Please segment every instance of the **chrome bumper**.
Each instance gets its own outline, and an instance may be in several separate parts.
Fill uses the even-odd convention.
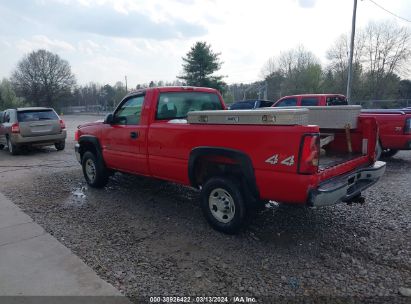
[[[348,174],[331,179],[324,182],[316,189],[311,191],[308,205],[316,207],[332,205],[341,202],[346,202],[360,194],[364,190],[377,182],[384,173],[386,168],[386,163],[381,161],[377,161],[370,167],[359,169]]]
[[[81,164],[81,157],[79,149],[80,149],[80,145],[78,143],[76,144],[75,145],[75,152],[77,161]]]

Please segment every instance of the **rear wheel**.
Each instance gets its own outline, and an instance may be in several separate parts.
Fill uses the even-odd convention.
[[[244,221],[246,213],[246,209],[243,196],[237,183],[232,179],[224,177],[212,177],[203,186],[201,193],[201,207],[204,215],[213,228],[224,233],[233,234],[239,231]]]
[[[5,146],[2,144],[0,144],[0,150],[3,150]]]
[[[10,138],[7,138],[7,143],[8,149],[10,153],[10,154],[15,155],[19,154],[18,153],[18,147],[14,144],[11,142]]]
[[[384,158],[389,158],[393,156],[398,153],[398,150],[392,149],[384,149],[381,154],[381,157]]]
[[[55,143],[55,148],[59,151],[64,150],[65,148],[65,141],[60,141],[62,142]]]
[[[84,153],[82,159],[82,163],[83,173],[85,178],[88,185],[95,188],[102,188],[107,184],[108,180],[108,173],[104,165],[101,161],[97,160],[96,156],[92,152],[88,151]]]

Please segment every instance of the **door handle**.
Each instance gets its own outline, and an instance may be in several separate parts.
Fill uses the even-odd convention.
[[[133,139],[137,139],[138,137],[138,132],[130,132],[130,137]]]

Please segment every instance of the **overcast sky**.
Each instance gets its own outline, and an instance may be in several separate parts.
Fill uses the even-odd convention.
[[[9,77],[22,57],[33,50],[44,48],[56,53],[70,62],[79,84],[92,82],[114,84],[118,81],[123,81],[127,74],[129,87],[133,87],[138,83],[147,83],[153,80],[173,81],[181,73],[182,58],[196,41],[207,41],[215,52],[220,52],[223,65],[220,73],[227,76],[225,82],[252,82],[260,79],[262,66],[269,58],[302,44],[326,64],[326,51],[339,35],[350,32],[353,0],[164,0],[0,0],[0,78]],[[374,5],[370,0],[358,0],[357,27],[364,27],[370,21],[392,20],[411,29],[411,24],[396,18]],[[383,7],[411,21],[411,0],[373,0]]]

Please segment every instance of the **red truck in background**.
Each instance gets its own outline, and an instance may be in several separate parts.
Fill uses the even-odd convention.
[[[376,119],[379,126],[379,140],[378,153],[383,157],[390,157],[395,155],[400,150],[411,150],[411,108],[406,108],[404,109],[363,109],[361,116],[364,117],[373,117]],[[274,103],[273,107],[316,106],[329,106],[348,105],[346,97],[340,94],[304,94],[300,95],[293,95],[283,97]]]
[[[217,90],[206,88],[180,87],[165,87],[161,88],[149,88],[131,93],[122,100],[113,113],[108,115],[104,121],[85,124],[77,127],[75,153],[81,165],[86,182],[93,187],[105,187],[112,173],[117,171],[157,178],[200,189],[200,204],[207,221],[217,230],[227,233],[234,233],[238,231],[249,211],[264,205],[267,200],[303,206],[324,206],[342,202],[362,202],[361,192],[379,180],[385,170],[385,162],[376,161],[375,151],[378,127],[374,117],[359,117],[357,128],[350,130],[352,153],[346,151],[346,130],[334,130],[334,141],[327,146],[327,156],[320,153],[320,127],[313,125],[306,125],[292,121],[280,124],[276,122],[287,110],[272,109],[262,111],[254,110],[261,123],[242,123],[236,111],[225,111],[225,103]],[[220,114],[227,123],[209,123],[214,113]],[[194,113],[200,113],[198,123],[188,123],[187,118]],[[300,114],[307,109],[297,109],[295,114]],[[244,115],[249,115],[244,111],[237,111]]]

